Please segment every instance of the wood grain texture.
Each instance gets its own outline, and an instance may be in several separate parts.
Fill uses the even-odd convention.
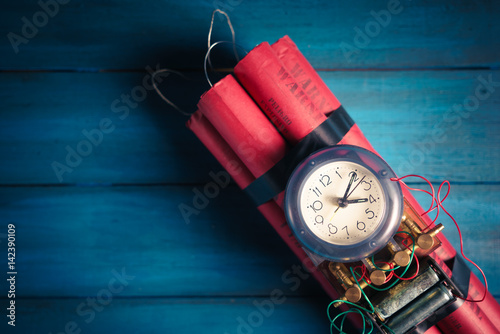
[[[56,334],[81,330],[81,333],[136,333],[140,334],[153,333],[192,333],[193,329],[210,333],[232,334],[243,333],[317,333],[324,332],[329,325],[324,313],[328,300],[321,298],[298,298],[282,297],[274,309],[265,310],[265,315],[259,312],[255,304],[260,305],[270,300],[266,297],[246,298],[127,298],[115,297],[109,305],[102,306],[102,310],[91,313],[92,308],[87,306],[81,308],[82,316],[77,313],[77,309],[80,304],[86,305],[86,298],[56,299],[19,299],[23,304],[19,312],[19,324],[15,331],[22,333],[51,333]],[[3,321],[0,325],[0,330],[9,330]]]
[[[107,284],[114,269],[136,277],[123,294],[129,296],[234,296],[263,295],[276,288],[286,291],[287,295],[322,295],[315,283],[309,280],[298,290],[289,289],[295,275],[292,269],[298,262],[283,242],[235,185],[225,188],[197,214],[191,216],[187,225],[178,207],[182,202],[193,207],[194,187],[183,186],[131,187],[33,187],[28,191],[24,188],[0,188],[0,214],[6,222],[16,224],[20,261],[17,268],[23,275],[18,279],[19,296],[60,297],[85,296]],[[465,238],[466,253],[483,267],[490,280],[490,292],[500,299],[500,282],[494,278],[500,276],[500,234],[497,221],[491,218],[500,215],[500,209],[496,205],[500,200],[500,185],[455,185],[444,205],[458,220]],[[458,250],[460,245],[454,224],[442,214],[439,221],[445,225],[444,233]],[[430,198],[416,194],[421,204],[430,205]]]
[[[128,95],[141,85],[146,73],[1,73],[0,78],[0,96],[5,107],[0,125],[0,155],[8,157],[0,166],[0,184],[13,184],[148,183],[201,183],[209,180],[209,171],[221,168],[197,139],[184,125],[186,119],[149,91],[145,99],[129,107],[123,102],[113,105],[123,94]],[[488,98],[478,101],[477,108],[457,112],[452,109],[455,105],[469,104],[478,89],[485,91],[479,78],[500,82],[500,73],[495,71],[375,71],[361,72],[319,72],[374,146],[399,175],[417,172],[436,181],[446,179],[462,182],[496,182],[500,180],[500,170],[496,167],[500,158],[500,142],[498,106],[500,102],[500,87],[491,85]],[[51,164],[56,161],[67,166],[68,146],[75,151],[83,141],[89,141],[82,132],[98,129],[103,119],[110,119],[114,130],[103,134],[98,145],[92,145],[90,154],[68,172],[61,174],[62,182],[57,177]],[[178,99],[185,110],[193,110],[199,96],[207,86],[197,74],[195,89],[184,86],[171,91],[171,85],[182,81],[174,77],[165,82],[164,91],[172,97],[186,96]]]
[[[500,3],[494,1],[400,0],[401,12],[384,17],[390,1],[333,2],[328,0],[297,1],[198,0],[194,1],[72,0],[62,6],[15,52],[9,40],[9,32],[22,35],[24,22],[42,18],[40,2],[23,0],[4,3],[0,12],[0,184],[0,251],[5,255],[7,224],[16,224],[17,252],[17,330],[8,327],[1,311],[0,333],[63,333],[81,329],[81,333],[327,333],[329,326],[325,310],[329,301],[312,278],[297,278],[298,261],[240,190],[231,183],[186,222],[179,209],[180,203],[193,206],[194,194],[212,180],[208,173],[221,171],[219,164],[184,125],[186,118],[174,112],[150,90],[145,89],[151,68],[164,67],[180,69],[193,80],[185,81],[176,76],[166,77],[161,89],[186,111],[193,111],[200,96],[208,87],[201,73],[211,12],[216,8],[225,9],[231,17],[239,44],[248,50],[262,41],[273,42],[287,33],[295,41],[374,146],[398,174],[419,173],[436,183],[449,178],[453,189],[445,205],[462,227],[466,254],[484,268],[494,297],[500,301],[500,233],[498,227],[500,192],[500,72]],[[59,180],[51,166],[54,161],[66,164],[67,149],[85,149],[86,131],[95,135],[89,153]],[[285,298],[257,325],[245,330],[238,319],[260,321],[257,312],[277,289]],[[78,306],[95,298],[103,298],[112,287],[119,289],[93,318]],[[235,63],[227,47],[214,50],[215,66],[230,67]],[[458,250],[458,235],[450,220],[440,217],[446,235]],[[228,40],[230,36],[223,20],[215,19],[214,40]],[[0,305],[7,305],[5,279],[0,284]],[[132,277],[126,284],[113,281],[119,275]],[[423,206],[430,204],[427,197],[415,194]],[[102,126],[102,138],[93,130]]]
[[[276,1],[213,0],[197,1],[149,1],[147,7],[136,1],[91,1],[73,0],[59,8],[57,14],[38,29],[37,33],[24,44],[19,45],[19,52],[15,53],[8,38],[2,38],[0,48],[2,56],[1,69],[105,69],[142,68],[147,64],[160,64],[174,68],[201,68],[204,55],[211,12],[216,8],[225,9],[231,16],[239,43],[248,50],[262,41],[273,41],[286,34],[291,36],[316,68],[381,68],[472,67],[499,66],[500,44],[497,37],[500,33],[500,22],[496,19],[500,13],[500,4],[492,1],[402,1],[387,18],[374,18],[382,11],[388,12],[389,1],[375,3],[367,0],[357,2],[354,7],[350,2],[319,0],[300,2],[290,0]],[[42,9],[36,2],[16,1],[5,4],[0,15],[0,29],[5,35],[9,32],[22,36],[23,16],[33,23],[33,16]],[[218,18],[215,39],[229,40],[228,30]],[[357,28],[367,37],[360,37]]]

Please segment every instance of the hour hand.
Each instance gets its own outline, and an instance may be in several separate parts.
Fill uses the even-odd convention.
[[[352,175],[349,181],[347,188],[343,197],[343,201],[344,201],[348,198],[350,187],[351,189],[352,184],[356,178],[357,176],[358,175],[354,172],[352,172]]]
[[[347,200],[347,204],[363,203],[368,201],[368,199],[367,198],[363,198],[361,199],[357,199]]]

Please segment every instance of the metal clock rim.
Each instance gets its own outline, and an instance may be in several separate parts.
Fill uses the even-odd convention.
[[[298,165],[290,177],[285,192],[285,214],[290,227],[298,241],[310,251],[322,257],[333,261],[348,262],[357,261],[374,253],[383,248],[396,231],[403,213],[403,198],[401,187],[398,182],[389,180],[397,175],[384,160],[372,152],[361,147],[350,145],[336,145],[321,149],[311,154]],[[299,198],[304,182],[310,174],[325,164],[334,161],[349,161],[360,165],[366,168],[376,176],[382,187],[386,202],[385,212],[381,222],[374,232],[367,238],[358,243],[350,245],[341,245],[327,242],[314,234],[308,227],[299,211]],[[357,153],[353,157],[342,155],[335,157],[340,151]],[[384,175],[379,174],[384,171]]]

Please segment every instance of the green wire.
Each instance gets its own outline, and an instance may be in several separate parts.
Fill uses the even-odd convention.
[[[361,310],[363,310],[369,313],[375,313],[374,307],[361,287],[356,277],[357,275],[360,279],[362,276],[356,272],[350,267],[350,271],[354,279],[362,294],[371,308],[371,311],[354,303],[343,300],[335,300],[330,303],[327,308],[327,314],[331,324],[330,327],[330,333],[333,334],[333,326],[341,334],[345,334],[343,328],[345,319],[348,313],[356,312],[361,315],[363,323],[363,329],[362,333],[364,334],[366,330],[366,319]],[[343,303],[357,307],[341,313],[332,319],[330,315],[330,307],[337,302]],[[409,268],[413,259],[415,250],[415,239],[411,233],[404,231],[396,232],[396,234],[403,233],[409,235],[412,240],[412,251],[409,262],[401,276],[405,275]],[[381,289],[368,284],[364,278],[362,278],[368,286],[377,291],[385,291],[391,288],[401,280],[398,278],[388,287]],[[374,256],[372,256],[372,261],[377,269],[384,271],[392,271],[400,268],[399,266],[395,268],[387,270],[382,269],[375,265]],[[335,321],[341,316],[344,316],[341,321],[340,328],[335,325]],[[371,328],[367,334],[371,334],[374,330],[373,321],[371,318],[370,321]],[[388,326],[383,323],[381,323],[390,333],[395,334]]]
[[[336,316],[331,323],[330,330],[331,334],[333,334],[333,327],[335,327],[339,333],[344,333],[343,328],[344,322],[348,313],[352,313],[355,312],[361,315],[361,316],[363,320],[363,329],[362,333],[365,333],[366,329],[366,320],[365,316],[359,309],[355,308],[341,313]],[[340,328],[335,325],[335,320],[341,316],[344,316],[341,323]],[[370,331],[366,334],[370,334],[373,332],[374,328],[373,323],[370,318]]]
[[[408,270],[410,266],[414,256],[415,248],[415,240],[413,236],[411,233],[404,231],[398,231],[400,232],[396,232],[396,234],[401,233],[408,234],[412,239],[412,251],[409,262],[402,274],[401,276],[404,276]],[[385,288],[377,288],[372,285],[368,284],[364,278],[363,279],[364,282],[373,289],[377,291],[385,291],[391,288],[401,280],[398,278],[389,286]]]
[[[383,323],[382,322],[382,326],[389,330],[391,332],[389,333],[395,334],[395,332],[389,327]]]
[[[354,271],[353,270],[351,266],[350,269],[350,270],[355,282],[363,295],[370,306],[372,310],[371,311],[365,310],[370,313],[374,313],[375,312],[374,308],[372,304],[366,295],[364,291],[361,287],[358,281],[355,277]]]
[[[331,323],[333,320],[330,315],[329,312],[330,309],[333,304],[339,302],[347,304],[358,308],[368,312],[371,313],[373,313],[373,311],[371,311],[356,304],[348,301],[342,300],[338,299],[340,300],[335,300],[330,303],[327,309],[327,310],[328,317]]]

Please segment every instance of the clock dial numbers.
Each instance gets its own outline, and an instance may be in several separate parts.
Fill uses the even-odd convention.
[[[354,172],[352,172],[348,174],[352,177],[349,180],[349,182],[346,190],[344,194],[343,199],[344,201],[347,200],[349,192],[350,189],[353,183],[357,178],[357,174]]]
[[[348,172],[350,173],[348,174],[350,178],[353,178],[353,182],[358,182],[359,180],[358,176],[357,178],[357,173],[354,171],[350,171],[352,172]]]
[[[323,224],[324,220],[323,216],[319,215],[318,214],[315,218],[315,223],[318,224]]]
[[[360,242],[369,237],[378,227],[384,214],[385,204],[382,187],[376,176],[364,166],[348,161],[334,161],[325,164],[312,171],[305,180],[299,196],[302,216],[308,229],[319,238],[327,242],[342,245],[348,245]]]
[[[315,189],[311,189],[314,194],[318,197],[319,197],[323,194],[322,193],[319,189],[318,187],[313,188]]]
[[[322,187],[326,187],[331,184],[332,184],[332,182],[329,176],[330,175],[320,175],[320,177],[319,182],[324,186]]]
[[[360,231],[365,230],[366,226],[366,224],[365,223],[361,221],[357,221],[356,226]]]
[[[328,227],[329,233],[332,234],[336,234],[338,231],[337,226],[336,228],[333,224],[329,224]]]
[[[373,219],[375,217],[375,213],[367,208],[365,211],[366,215],[367,213],[367,218],[369,219]]]
[[[284,210],[289,225],[298,242],[313,254],[332,261],[349,262],[360,260],[377,252],[384,247],[399,227],[404,208],[403,195],[399,183],[391,181],[396,175],[388,165],[377,155],[361,147],[350,145],[336,145],[321,149],[312,153],[296,166],[287,183],[284,200]]]
[[[366,181],[363,181],[359,183],[363,183],[363,185],[364,183],[363,188],[365,191],[369,191],[371,188],[371,183]]]
[[[313,202],[311,206],[309,206],[314,212],[315,213],[316,213],[322,209],[323,207],[323,203],[319,200],[317,200]]]

